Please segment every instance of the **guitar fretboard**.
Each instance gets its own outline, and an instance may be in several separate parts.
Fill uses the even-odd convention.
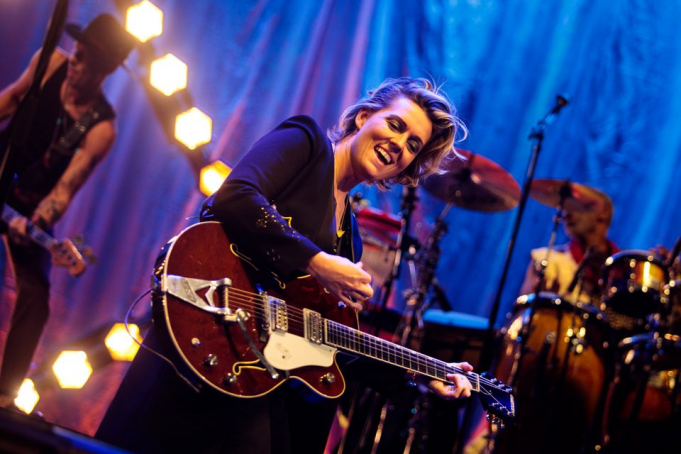
[[[457,367],[452,366],[442,361],[374,336],[330,320],[325,320],[326,328],[326,344],[332,346],[364,356],[372,358],[425,376],[444,381],[449,381],[447,374],[457,373],[466,375],[470,382],[474,391],[480,392],[481,377],[473,372],[467,372]]]
[[[29,221],[27,227],[27,231],[31,239],[48,250],[59,242],[53,238],[41,229]],[[9,224],[10,221],[22,215],[8,205],[3,205],[2,220]]]

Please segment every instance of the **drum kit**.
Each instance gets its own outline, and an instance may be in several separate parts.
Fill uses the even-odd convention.
[[[535,292],[518,298],[497,337],[493,375],[515,388],[518,405],[518,423],[504,431],[488,435],[487,452],[622,452],[650,433],[661,443],[656,426],[669,435],[666,424],[679,420],[681,409],[681,387],[678,382],[681,365],[681,279],[672,261],[678,252],[678,242],[674,252],[665,257],[644,250],[625,250],[599,259],[601,263],[596,285],[570,294],[573,288],[584,281],[584,267],[578,266],[568,292],[561,294],[545,292],[541,286],[546,260],[537,268],[540,279]],[[506,211],[517,206],[521,197],[519,185],[509,173],[492,160],[465,150],[458,150],[463,157],[448,163],[444,174],[431,177],[421,185],[427,192],[446,203],[427,240],[421,244],[409,239],[408,228],[415,198],[413,190],[405,190],[401,215],[396,216],[369,208],[358,209],[356,215],[364,246],[363,263],[380,287],[389,289],[382,294],[384,310],[390,287],[398,275],[400,266],[405,257],[418,271],[411,289],[405,292],[406,308],[395,336],[403,344],[418,349],[423,327],[423,313],[429,305],[426,298],[436,281],[434,272],[440,254],[439,241],[446,230],[444,219],[451,206],[483,212]],[[603,199],[595,189],[573,182],[550,179],[532,181],[528,196],[541,204],[557,209],[547,255],[549,262],[562,212],[595,212],[603,209]],[[652,428],[650,432],[636,433],[643,426]]]

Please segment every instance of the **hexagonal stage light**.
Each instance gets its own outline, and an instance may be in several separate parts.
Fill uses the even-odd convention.
[[[198,109],[194,107],[177,116],[175,124],[175,138],[190,149],[193,150],[199,146],[210,142],[212,133],[212,119]]]
[[[130,333],[126,328],[124,323],[115,323],[107,335],[104,342],[113,360],[122,361],[132,361],[140,347],[136,341],[141,342],[140,330],[138,326],[134,324],[128,324]]]
[[[220,187],[231,171],[232,169],[221,161],[218,160],[202,168],[200,172],[200,190],[204,195],[209,196],[213,194]]]
[[[186,88],[187,84],[188,70],[187,65],[172,54],[166,54],[166,55],[152,62],[150,68],[150,84],[162,93],[169,96],[180,90]]]
[[[163,12],[157,7],[147,0],[143,1],[128,8],[126,16],[126,30],[143,43],[150,39],[161,35],[163,30]]]
[[[83,351],[62,351],[54,364],[52,368],[60,387],[68,389],[79,389],[83,387],[91,375],[93,370],[87,358],[87,354]]]
[[[21,386],[17,397],[14,401],[15,405],[21,410],[28,414],[32,412],[40,398],[38,392],[36,391],[34,382],[31,379],[25,378]]]

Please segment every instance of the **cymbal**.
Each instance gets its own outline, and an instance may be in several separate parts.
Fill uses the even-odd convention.
[[[602,197],[593,189],[588,186],[567,180],[547,179],[536,179],[532,181],[529,196],[538,202],[551,207],[557,207],[561,201],[561,194],[563,194],[563,209],[570,211],[578,211],[582,212],[595,210],[603,207]]]
[[[447,173],[440,175],[434,175],[424,180],[421,186],[434,196],[450,204],[470,210],[486,212],[497,212],[509,210],[517,206],[520,199],[520,187],[513,177],[499,165],[490,159],[463,149],[456,149],[457,153],[461,155],[466,159],[453,159],[444,166]]]

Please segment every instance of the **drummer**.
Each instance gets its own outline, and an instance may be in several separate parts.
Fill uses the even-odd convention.
[[[598,280],[601,274],[601,270],[606,258],[618,252],[620,248],[607,236],[614,212],[614,206],[609,196],[601,190],[589,187],[588,191],[594,203],[588,204],[566,204],[564,211],[564,230],[570,242],[555,247],[549,255],[545,275],[544,283],[539,290],[553,292],[571,301],[590,301],[598,296]],[[520,290],[520,294],[534,293],[539,280],[538,270],[542,261],[547,259],[547,248],[543,247],[531,250],[531,260]],[[583,271],[577,276],[581,264]],[[572,285],[573,291],[569,291]]]

